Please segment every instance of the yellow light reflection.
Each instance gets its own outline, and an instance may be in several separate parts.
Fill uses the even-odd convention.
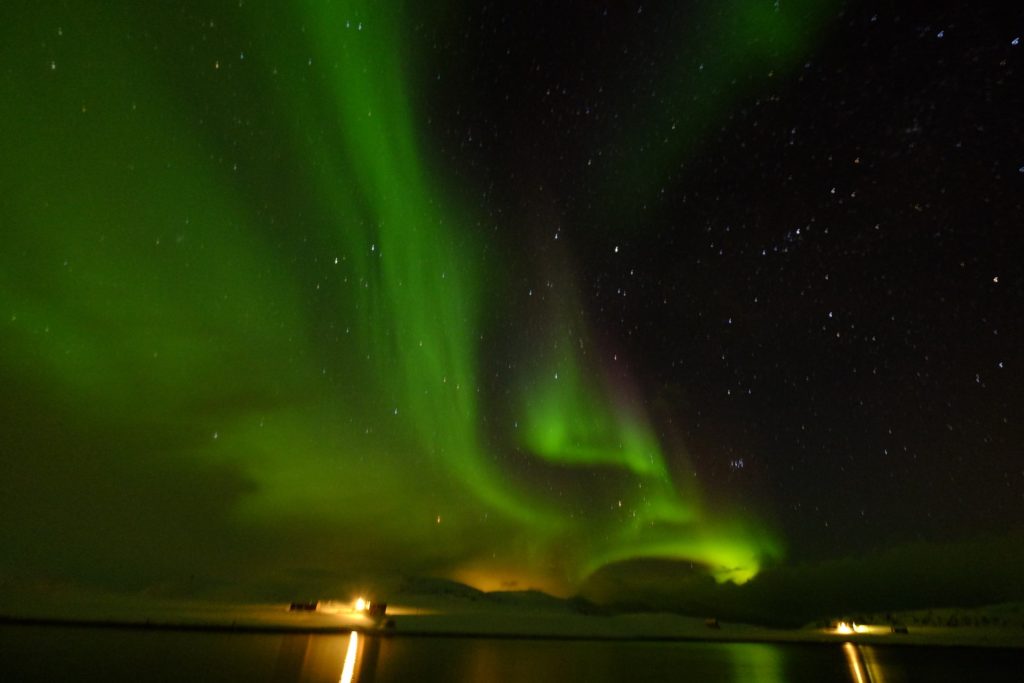
[[[352,683],[355,668],[358,646],[358,632],[352,631],[350,635],[350,641],[346,652],[343,669],[339,683]]]
[[[848,642],[843,644],[843,649],[847,659],[851,674],[852,679],[857,683],[868,683],[869,679],[865,675],[856,646]]]
[[[865,667],[868,679],[872,683],[885,683],[885,669],[881,662],[879,662],[875,648],[868,646],[863,646],[857,649],[862,657]]]

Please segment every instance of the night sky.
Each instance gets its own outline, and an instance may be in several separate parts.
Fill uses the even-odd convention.
[[[903,552],[943,557],[980,540],[1019,549],[1024,522],[1024,249],[1023,11],[1009,3],[905,3],[744,0],[643,3],[234,2],[117,3],[6,2],[0,12],[0,570],[3,586],[54,585],[177,594],[241,585],[269,593],[369,576],[443,576],[489,589],[538,587],[570,595],[599,573],[644,576],[654,560],[658,582],[707,574],[720,583]]]

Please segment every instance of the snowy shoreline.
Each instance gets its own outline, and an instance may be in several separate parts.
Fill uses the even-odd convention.
[[[501,608],[448,610],[398,607],[379,623],[361,614],[344,611],[289,612],[286,605],[168,604],[135,605],[133,610],[126,605],[103,609],[46,610],[33,615],[24,611],[0,613],[0,626],[57,627],[206,632],[249,634],[288,634],[331,635],[352,632],[389,637],[430,637],[538,640],[627,641],[662,643],[685,642],[730,642],[837,645],[846,642],[869,645],[905,646],[1024,648],[1024,629],[969,627],[912,627],[907,634],[878,633],[840,634],[821,628],[781,629],[726,622],[710,628],[702,619],[671,614],[646,613],[600,616],[505,606]],[[381,626],[391,620],[392,627]]]

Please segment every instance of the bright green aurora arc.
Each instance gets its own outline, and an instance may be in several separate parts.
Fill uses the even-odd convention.
[[[710,514],[680,445],[660,437],[635,379],[595,349],[603,340],[585,321],[570,276],[563,277],[527,312],[505,306],[510,276],[487,246],[476,212],[431,153],[413,79],[418,42],[397,3],[301,2],[284,14],[229,4],[213,16],[178,12],[155,18],[134,7],[25,13],[3,42],[4,63],[0,115],[4,124],[2,298],[4,316],[0,371],[8,388],[3,412],[14,450],[3,491],[17,514],[0,524],[4,546],[22,550],[14,573],[56,565],[78,578],[123,574],[143,583],[195,573],[282,581],[290,575],[436,574],[488,588],[536,586],[567,594],[609,564],[647,558],[685,561],[704,568],[719,581],[745,582],[781,553],[781,544],[750,512]],[[499,363],[508,372],[495,381],[489,375],[508,328],[516,330],[516,350]],[[196,26],[218,39],[177,44],[160,36]],[[783,40],[793,29],[767,16],[765,34]],[[739,50],[715,78],[746,67]],[[712,116],[707,92],[695,121]],[[754,3],[734,2],[728,12],[747,13]],[[665,157],[694,146],[683,139]],[[20,463],[49,458],[46,469]]]

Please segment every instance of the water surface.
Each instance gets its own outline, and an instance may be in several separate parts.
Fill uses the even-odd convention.
[[[566,682],[656,681],[803,682],[889,683],[907,681],[1024,681],[1024,651],[965,648],[888,647],[843,645],[670,642],[507,640],[486,638],[376,637],[348,634],[321,635],[204,632],[0,625],[0,681],[305,681],[383,683],[395,681]]]

